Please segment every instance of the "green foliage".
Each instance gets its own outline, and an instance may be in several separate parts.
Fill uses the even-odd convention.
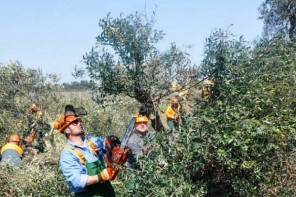
[[[202,64],[201,72],[203,76],[211,79],[214,83],[211,96],[213,100],[221,99],[223,95],[219,91],[229,91],[227,86],[225,90],[223,85],[232,83],[236,84],[241,82],[242,75],[238,72],[243,72],[242,68],[248,65],[251,57],[250,51],[248,46],[246,46],[243,37],[240,37],[239,40],[234,39],[230,39],[231,33],[223,30],[219,29],[206,39],[205,50],[205,57]]]
[[[296,35],[296,2],[293,0],[265,0],[261,5],[259,9],[260,14],[260,18],[258,19],[263,19],[264,23],[264,34],[267,36],[272,36],[277,35],[283,33],[290,39],[294,39]]]
[[[22,168],[15,168],[8,166],[4,165],[0,166],[0,171],[1,175],[0,182],[1,186],[0,193],[1,196],[13,196],[17,197],[26,196],[41,196],[48,197],[57,196],[61,196],[67,197],[72,196],[62,175],[58,168],[57,164],[51,165],[46,164],[41,161],[34,164],[32,162],[29,166]]]
[[[64,83],[62,84],[63,86],[66,91],[70,90],[74,90],[78,91],[79,90],[83,91],[83,90],[87,91],[85,90],[90,90],[94,84],[92,84],[92,82],[86,80],[82,80],[79,82],[75,81],[70,83]]]
[[[191,103],[193,113],[183,115],[184,124],[179,128],[166,132],[158,132],[155,139],[149,142],[151,151],[138,159],[141,170],[132,172],[124,167],[120,174],[119,179],[114,186],[118,196],[210,196],[296,196],[295,138],[296,74],[296,43],[292,40],[288,43],[285,38],[275,37],[269,40],[262,40],[252,47],[241,37],[237,39],[227,31],[217,30],[207,39],[204,58],[201,67],[202,77],[209,77],[213,84],[209,102]],[[185,82],[190,66],[187,56],[174,45],[167,51],[161,54],[154,45],[163,37],[162,32],[153,30],[154,18],[144,24],[141,15],[136,14],[114,19],[108,16],[99,22],[103,32],[97,39],[99,47],[104,47],[97,52],[93,50],[84,57],[89,74],[99,93],[91,95],[87,92],[62,92],[62,88],[55,83],[55,79],[50,83],[36,70],[25,70],[18,62],[0,67],[0,100],[2,113],[0,131],[18,131],[25,127],[26,121],[24,114],[30,103],[28,92],[32,93],[32,85],[38,84],[45,114],[53,121],[62,114],[66,103],[84,107],[90,113],[82,118],[84,127],[87,133],[102,136],[113,134],[121,137],[131,117],[142,104],[148,101],[159,101],[171,92],[168,85],[172,82]],[[57,163],[43,163],[45,156],[39,159],[32,158],[36,163],[25,160],[26,166],[22,169],[14,169],[1,166],[0,196],[71,196],[64,179],[58,170]],[[64,147],[65,137],[56,133],[54,137],[57,146],[55,151],[58,152]],[[57,155],[49,157],[58,159]]]
[[[215,152],[214,160],[228,173],[222,173],[224,177],[218,185],[226,181],[232,190],[231,194],[239,193],[241,195],[251,195],[265,194],[258,185],[265,186],[270,184],[274,184],[273,178],[269,175],[281,171],[281,164],[283,156],[288,154],[292,150],[283,134],[287,130],[294,135],[295,131],[294,127],[295,121],[291,104],[295,96],[295,82],[294,78],[296,69],[293,59],[295,58],[295,49],[294,44],[287,44],[284,39],[274,39],[267,43],[260,43],[251,51],[247,50],[242,41],[236,42],[218,36],[216,44],[211,43],[217,50],[211,53],[211,57],[220,57],[222,51],[224,62],[217,58],[214,65],[215,72],[212,77],[214,84],[214,88],[219,90],[213,92],[213,102],[209,105],[204,106],[200,111],[199,117],[204,117],[206,121],[199,123],[206,133],[211,133],[208,138],[212,139],[213,154]],[[213,184],[216,188],[218,184]],[[234,43],[231,45],[226,43]]]
[[[146,15],[136,13],[127,16],[121,15],[117,18],[113,18],[109,15],[99,21],[99,25],[103,32],[97,38],[96,48],[93,49],[83,57],[86,64],[86,69],[89,76],[95,85],[92,92],[93,98],[98,104],[103,105],[106,101],[110,101],[116,97],[127,96],[137,101],[141,104],[151,106],[151,113],[154,113],[156,117],[154,120],[153,126],[157,131],[162,129],[159,113],[157,107],[161,99],[173,93],[171,86],[172,83],[178,83],[180,87],[184,87],[193,83],[188,75],[196,75],[196,69],[193,69],[188,54],[176,47],[175,43],[171,45],[170,49],[164,52],[157,50],[156,45],[164,36],[163,32],[153,28],[155,22],[154,15],[149,20]]]
[[[0,104],[1,102],[0,108],[1,112],[0,121],[0,128],[1,132],[5,135],[11,133],[18,133],[22,136],[23,132],[27,131],[28,127],[27,122],[28,117],[27,113],[28,109],[32,104],[32,97],[36,88],[40,97],[40,107],[43,108],[44,106],[44,114],[46,118],[53,113],[52,108],[46,108],[49,106],[49,102],[46,98],[50,97],[54,100],[58,101],[56,91],[60,88],[57,84],[58,78],[54,75],[43,76],[41,70],[31,69],[26,69],[18,62],[13,62],[6,65],[0,65]]]
[[[267,43],[260,43],[251,50],[242,39],[235,40],[231,34],[219,30],[211,36],[206,45],[206,51],[203,69],[204,75],[209,74],[214,83],[212,99],[209,103],[200,103],[199,113],[185,116],[186,124],[169,134],[159,132],[155,142],[151,142],[157,154],[144,156],[139,161],[143,170],[137,173],[137,182],[129,189],[135,191],[136,196],[148,195],[153,196],[267,196],[271,195],[292,196],[296,193],[294,183],[295,167],[294,151],[295,137],[295,108],[291,105],[295,99],[295,49],[294,44],[287,44],[284,39],[274,39]],[[124,195],[128,195],[128,190],[123,190]],[[128,183],[128,175],[124,181]]]
[[[125,17],[122,15],[118,18],[113,18],[109,16],[100,20],[99,24],[102,29],[102,33],[97,38],[98,52],[94,49],[89,53],[84,56],[87,70],[91,79],[98,83],[98,89],[103,96],[124,94],[139,101],[142,104],[159,99],[171,93],[169,90],[171,83],[175,81],[184,82],[184,77],[182,71],[187,71],[190,67],[190,62],[186,54],[180,50],[173,44],[168,51],[161,53],[156,49],[156,45],[163,37],[163,32],[153,29],[154,21],[154,16],[149,20],[144,16],[137,13]]]

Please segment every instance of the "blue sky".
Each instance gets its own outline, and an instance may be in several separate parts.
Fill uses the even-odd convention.
[[[159,45],[161,49],[168,49],[170,43],[176,43],[178,47],[183,48],[189,45],[193,45],[193,47],[189,52],[194,63],[198,64],[202,58],[205,40],[213,32],[215,28],[227,28],[232,24],[229,31],[238,36],[243,35],[247,41],[251,41],[257,38],[261,35],[263,24],[262,20],[258,20],[259,13],[258,8],[264,0],[157,0],[110,0],[106,1],[100,0],[50,0],[46,1],[36,0],[2,0],[0,3],[0,63],[4,64],[18,60],[27,68],[41,68],[44,73],[57,73],[61,78],[61,82],[70,82],[75,80],[71,74],[74,70],[74,66],[82,67],[84,65],[82,61],[82,56],[89,51],[95,44],[95,37],[101,33],[98,24],[99,19],[106,17],[109,12],[111,12],[111,16],[115,18],[122,12],[126,15],[145,11],[149,16],[156,7],[156,21],[155,28],[165,31],[166,35]]]

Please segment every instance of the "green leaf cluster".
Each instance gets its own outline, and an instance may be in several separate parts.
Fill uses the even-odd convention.
[[[281,196],[288,196],[295,195],[296,191],[293,185],[294,178],[287,179],[296,173],[291,166],[295,166],[294,156],[295,134],[295,77],[296,73],[295,58],[295,43],[288,43],[282,38],[276,38],[258,43],[252,48],[241,38],[237,39],[227,31],[217,30],[206,42],[205,58],[202,67],[203,75],[210,77],[214,84],[211,93],[211,98],[209,102],[198,103],[198,112],[185,116],[186,123],[180,128],[168,133],[158,133],[157,138],[152,143],[157,153],[155,156],[148,155],[139,160],[142,169],[138,174],[137,182],[133,186],[129,192],[134,191],[137,196],[266,196],[274,194]]]

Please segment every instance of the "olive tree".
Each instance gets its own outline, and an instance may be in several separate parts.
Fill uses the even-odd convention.
[[[182,88],[191,83],[188,74],[193,70],[187,53],[179,49],[175,44],[171,44],[170,48],[163,52],[157,49],[158,42],[163,39],[164,33],[153,28],[155,21],[155,14],[150,19],[144,14],[135,13],[125,16],[122,14],[116,18],[111,17],[109,13],[105,18],[99,20],[99,25],[102,31],[96,38],[96,46],[88,53],[83,57],[86,64],[86,69],[89,76],[96,84],[93,90],[94,100],[98,103],[104,103],[111,96],[115,96],[124,95],[134,99],[154,112],[156,118],[152,120],[153,127],[157,130],[162,130],[162,124],[160,124],[159,113],[156,109],[161,99],[173,93],[173,91],[170,87],[173,82],[178,83]]]
[[[20,62],[11,62],[7,64],[0,65],[0,108],[1,112],[0,121],[0,130],[6,134],[15,132],[21,134],[26,130],[28,125],[27,120],[27,109],[31,106],[32,102],[32,97],[35,93],[39,94],[40,98],[40,102],[41,108],[48,110],[48,113],[50,113],[51,109],[48,105],[50,101],[52,101],[49,97],[53,99],[57,100],[57,96],[56,93],[59,88],[57,85],[58,79],[57,75],[53,75],[43,76],[41,69],[25,69]]]
[[[140,161],[142,171],[138,172],[137,181],[130,190],[134,191],[135,196],[269,196],[273,195],[280,196],[292,196],[296,195],[295,186],[295,110],[295,57],[295,44],[287,44],[285,39],[274,39],[260,43],[252,47],[242,38],[233,37],[229,32],[218,30],[208,38],[205,47],[205,54],[202,66],[202,75],[210,76],[214,83],[211,102],[200,103],[200,109],[198,113],[187,116],[186,124],[182,125],[181,129],[174,131],[171,137],[161,133],[154,140],[153,148],[157,154],[145,156]],[[127,174],[127,183],[129,178]]]
[[[261,5],[259,9],[260,13],[260,19],[263,19],[264,23],[264,31],[265,35],[269,36],[272,35],[276,35],[280,33],[284,33],[290,39],[294,39],[296,35],[296,4],[295,0],[265,0]]]

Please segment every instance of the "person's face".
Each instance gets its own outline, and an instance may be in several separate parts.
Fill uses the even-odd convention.
[[[79,136],[84,134],[84,130],[82,126],[80,121],[78,120],[76,120],[72,122],[68,127],[69,128],[67,128],[70,133],[69,134],[73,136]]]
[[[179,104],[178,106],[178,103],[173,103],[171,104],[173,108],[178,108]]]
[[[135,130],[139,133],[143,135],[146,133],[148,127],[147,124],[149,123],[145,122],[138,122],[140,123],[136,123],[135,126]]]

